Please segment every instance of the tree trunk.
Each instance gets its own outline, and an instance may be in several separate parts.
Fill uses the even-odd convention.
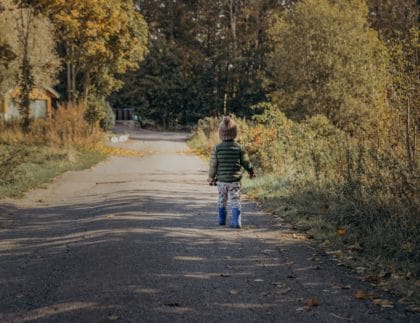
[[[410,133],[410,101],[409,98],[407,102],[406,115],[406,147],[407,155],[408,165],[411,171],[413,169],[412,156],[411,152]]]
[[[76,99],[75,94],[75,74],[74,57],[74,53],[72,45],[67,44],[66,47],[66,52],[67,58],[68,60],[66,64],[67,74],[67,100],[72,103],[75,104]]]
[[[170,28],[169,32],[170,32],[169,38],[171,42],[174,42],[175,36],[175,0],[170,0],[168,1],[169,7],[169,9],[168,7],[170,17],[169,18],[169,24]]]
[[[20,88],[21,92],[20,105],[22,116],[22,128],[26,133],[29,129],[31,119],[30,118],[30,94],[32,89],[31,80],[31,68],[29,62],[28,56],[27,49],[24,49],[24,53],[22,61],[22,79]]]
[[[168,121],[167,123],[168,119],[167,121],[168,116],[166,112],[162,114],[162,125],[165,130],[167,129],[167,125]]]
[[[29,9],[21,9],[20,14],[20,33],[22,38],[20,40],[22,44],[23,50],[21,65],[21,73],[19,103],[20,109],[22,116],[22,127],[23,131],[28,132],[31,121],[30,110],[30,94],[32,91],[34,85],[33,81],[32,68],[30,64],[29,57],[29,37],[33,20],[33,11]]]
[[[88,100],[90,87],[91,83],[90,85],[91,80],[90,75],[90,71],[86,71],[83,78],[83,101],[86,106],[88,102]]]
[[[237,34],[236,31],[236,15],[235,0],[229,0],[228,4],[229,10],[229,18],[230,26],[232,41],[232,51],[233,55],[231,56],[235,57],[236,51]]]
[[[76,63],[72,62],[71,67],[71,80],[72,98],[72,102],[75,103],[76,103],[77,98],[76,93],[76,75],[75,64]]]
[[[70,62],[67,62],[66,64],[67,82],[67,101],[70,102],[72,101],[71,82],[71,66]]]
[[[413,145],[412,160],[413,158],[413,167],[415,171],[417,167],[418,166],[416,152],[417,154],[417,125],[415,125],[414,128]]]

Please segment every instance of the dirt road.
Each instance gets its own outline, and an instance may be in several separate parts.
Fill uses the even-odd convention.
[[[109,321],[130,322],[409,322],[419,321],[419,316],[407,312],[399,305],[389,308],[384,308],[367,300],[354,299],[355,290],[373,291],[377,298],[393,299],[359,280],[346,268],[340,267],[306,240],[261,211],[253,202],[243,203],[243,231],[218,226],[215,210],[216,189],[206,185],[207,167],[205,162],[190,154],[185,154],[185,134],[142,132],[132,133],[132,140],[122,146],[153,150],[153,154],[143,157],[113,157],[90,170],[66,173],[45,189],[33,190],[22,200],[0,201],[0,322],[105,322]]]

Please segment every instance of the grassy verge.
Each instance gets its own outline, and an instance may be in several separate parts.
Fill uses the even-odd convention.
[[[96,150],[54,148],[46,146],[20,143],[11,145],[5,144],[0,144],[0,198],[13,197],[11,198],[21,197],[23,193],[44,183],[50,182],[57,176],[67,171],[74,170],[80,170],[92,167],[93,165],[106,158],[106,155]]]
[[[85,107],[81,105],[66,105],[54,110],[50,117],[34,120],[28,130],[24,132],[18,120],[8,122],[0,121],[0,198],[13,197],[21,197],[24,192],[50,181],[58,175],[70,170],[79,170],[89,168],[116,150],[106,147],[103,142],[104,132],[96,125],[89,124],[85,118]]]
[[[336,257],[340,262],[356,271],[362,279],[392,292],[401,297],[400,301],[412,308],[419,309],[420,299],[420,282],[417,277],[418,264],[413,258],[405,256],[409,252],[413,253],[415,245],[406,245],[397,258],[389,256],[390,246],[399,235],[400,226],[392,229],[385,223],[362,228],[355,223],[349,223],[342,226],[340,219],[356,216],[366,216],[365,212],[357,213],[360,208],[364,209],[374,207],[370,205],[352,205],[352,202],[343,197],[339,199],[329,192],[308,187],[304,190],[298,189],[290,179],[272,174],[265,174],[253,180],[244,179],[243,184],[244,192],[251,198],[259,201],[264,209],[280,220],[292,224],[294,228],[305,233],[309,239],[313,239],[324,249]]]

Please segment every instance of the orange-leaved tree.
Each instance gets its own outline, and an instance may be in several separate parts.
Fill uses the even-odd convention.
[[[112,1],[102,0],[41,0],[41,10],[48,12],[56,27],[57,34],[64,50],[63,55],[66,65],[68,101],[82,101],[87,102],[90,92],[94,92],[95,95],[105,97],[122,85],[119,76],[129,70],[136,69],[147,53],[148,31],[147,25],[142,15],[136,9],[132,0],[116,0]]]

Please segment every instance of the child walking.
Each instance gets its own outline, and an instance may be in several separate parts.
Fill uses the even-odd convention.
[[[226,209],[228,199],[230,199],[232,210],[232,218],[230,227],[235,228],[241,228],[241,217],[240,192],[241,168],[243,167],[249,174],[251,178],[255,177],[252,165],[244,148],[235,141],[237,134],[237,125],[229,116],[225,116],[219,126],[219,137],[222,142],[215,146],[212,151],[211,156],[208,182],[211,184],[217,181],[218,193],[218,209],[219,225],[226,225],[226,218],[227,214]]]

